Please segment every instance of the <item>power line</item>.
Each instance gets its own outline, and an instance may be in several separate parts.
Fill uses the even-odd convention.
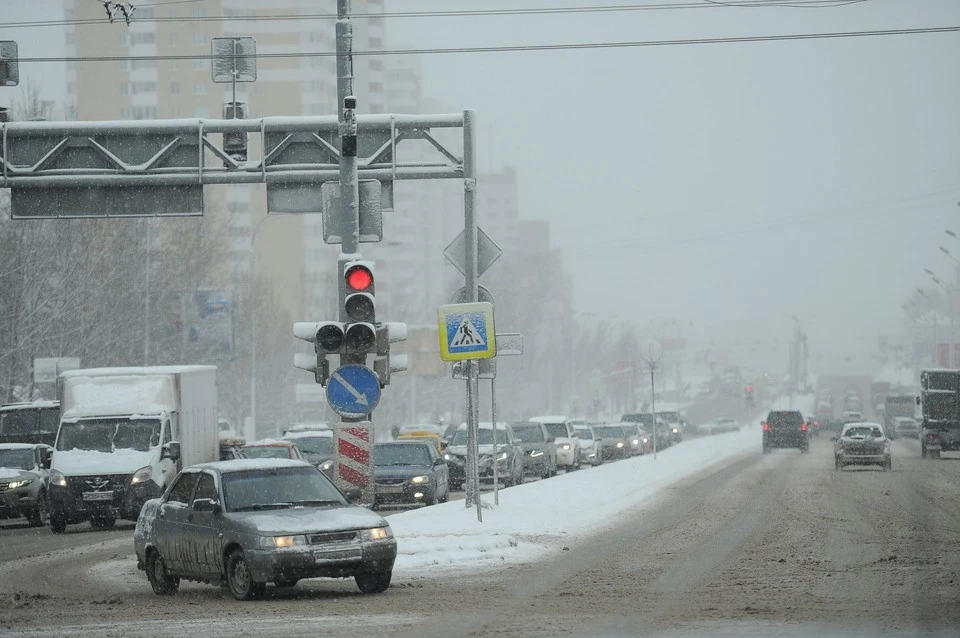
[[[533,45],[510,45],[473,47],[406,49],[396,49],[353,51],[354,56],[422,55],[541,51],[605,49],[722,44],[732,44],[853,38],[885,36],[954,33],[960,31],[960,26],[895,29],[751,36],[741,36],[714,38],[697,38],[685,39],[555,44]],[[20,58],[19,63],[42,62],[93,62],[162,61],[212,59],[210,54],[198,55],[111,56],[57,57],[40,57]],[[311,52],[258,53],[256,58],[267,59],[335,57],[337,52],[330,51]]]
[[[365,13],[350,14],[352,19],[469,17],[492,16],[527,16],[560,14],[607,13],[699,9],[736,8],[830,8],[862,3],[869,0],[752,0],[735,3],[724,3],[698,0],[683,2],[636,5],[581,6],[571,7],[456,10]],[[140,18],[134,21],[141,23],[183,22],[226,22],[312,20],[337,20],[336,13],[306,14],[237,15],[166,17]],[[97,25],[105,23],[102,19],[89,19],[34,21],[2,24],[0,28],[26,28],[75,25]],[[174,0],[165,3],[141,4],[137,2],[136,7],[152,7],[200,2],[205,0]],[[101,4],[101,0],[92,0]]]

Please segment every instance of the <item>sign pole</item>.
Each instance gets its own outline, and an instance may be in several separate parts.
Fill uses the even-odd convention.
[[[655,362],[651,362],[650,365],[651,393],[651,408],[653,424],[653,439],[654,461],[657,457],[657,420],[655,406],[655,387],[654,382]]]
[[[498,483],[498,455],[497,432],[496,410],[495,387],[495,378],[490,378],[491,405],[491,419],[493,430],[493,483],[494,501],[495,505],[499,505]]]
[[[641,355],[647,363],[649,367],[651,384],[651,410],[653,434],[653,441],[654,461],[657,457],[658,443],[658,426],[655,405],[655,371],[658,363],[661,359],[663,354],[663,347],[660,341],[652,339],[641,345]]]

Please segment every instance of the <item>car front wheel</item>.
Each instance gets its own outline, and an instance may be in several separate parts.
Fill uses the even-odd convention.
[[[168,573],[163,559],[158,551],[152,551],[147,558],[146,570],[148,579],[155,594],[160,595],[170,595],[174,594],[178,591],[180,583],[180,579],[172,576]]]
[[[232,595],[238,600],[249,600],[258,596],[265,591],[265,582],[255,582],[242,549],[236,549],[230,554],[227,564],[227,581]]]
[[[355,581],[360,591],[365,594],[381,593],[389,587],[392,576],[392,570],[379,570],[379,571],[363,573],[355,575]]]
[[[48,507],[45,493],[39,492],[35,505],[28,517],[30,525],[34,527],[40,527],[45,524],[48,514]]]

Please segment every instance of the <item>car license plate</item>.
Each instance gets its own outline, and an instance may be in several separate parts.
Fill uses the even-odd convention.
[[[112,491],[110,492],[91,492],[83,493],[82,497],[84,501],[112,501],[114,495]]]
[[[403,486],[383,486],[377,485],[375,489],[376,492],[387,494],[402,493],[403,491]]]
[[[362,558],[362,549],[358,548],[333,549],[327,550],[319,550],[314,552],[314,558],[315,562],[341,561],[346,560],[354,560]]]

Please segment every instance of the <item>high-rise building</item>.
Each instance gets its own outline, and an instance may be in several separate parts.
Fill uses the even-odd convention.
[[[209,57],[212,37],[253,36],[259,56],[257,82],[237,85],[237,101],[247,103],[248,117],[332,114],[338,112],[335,49],[335,5],[311,0],[278,0],[268,3],[255,0],[211,0],[138,6],[129,27],[121,19],[109,24],[101,3],[73,0],[67,4],[67,57],[91,58],[118,57],[119,61],[73,62],[67,64],[68,101],[75,107],[77,119],[222,118],[223,105],[232,100],[232,85],[212,83]],[[207,187],[205,214],[218,217],[225,231],[229,260],[221,283],[247,284],[253,265],[273,283],[278,301],[293,317],[305,317],[334,308],[336,298],[333,272],[338,248],[324,245],[319,214],[266,221],[264,186]],[[383,61],[370,56],[356,56],[354,88],[363,112],[382,112],[386,106]],[[353,21],[355,51],[383,49],[385,35],[382,15],[384,0],[354,0],[353,11],[363,16]]]

